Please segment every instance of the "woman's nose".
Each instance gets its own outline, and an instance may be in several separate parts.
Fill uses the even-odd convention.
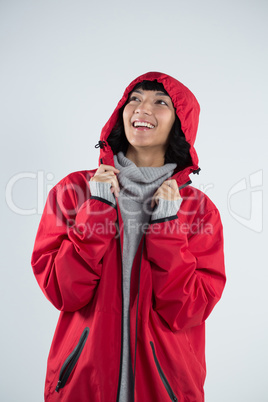
[[[141,102],[136,108],[134,112],[137,113],[143,114],[142,113],[150,115],[152,113],[152,109],[150,104],[147,102]]]

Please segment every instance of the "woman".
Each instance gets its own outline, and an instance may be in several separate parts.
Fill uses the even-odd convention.
[[[205,321],[222,294],[225,282],[222,226],[218,210],[207,196],[190,185],[189,173],[199,173],[198,160],[194,145],[198,123],[199,105],[193,94],[182,84],[166,74],[150,72],[135,79],[126,89],[123,96],[101,133],[99,169],[72,173],[63,179],[50,191],[38,230],[32,257],[32,266],[38,282],[45,295],[61,312],[49,354],[45,390],[45,401],[79,401],[108,402],[179,401],[204,402],[203,389],[206,371],[205,360]]]

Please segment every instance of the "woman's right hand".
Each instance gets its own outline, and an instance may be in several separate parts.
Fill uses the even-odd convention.
[[[101,164],[93,177],[91,177],[90,181],[102,182],[111,184],[111,193],[115,193],[116,198],[117,196],[118,198],[120,189],[118,181],[116,176],[115,173],[119,173],[121,171],[112,166]]]

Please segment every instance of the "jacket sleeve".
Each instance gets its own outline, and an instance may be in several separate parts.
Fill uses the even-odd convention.
[[[116,233],[115,223],[117,218],[116,207],[106,200],[96,197],[90,196],[77,206],[76,197],[71,186],[62,186],[56,185],[49,193],[36,236],[31,262],[34,273],[41,288],[45,295],[57,309],[64,311],[75,311],[89,303],[93,297],[101,276],[102,268],[102,259],[111,241]]]
[[[221,296],[226,281],[225,274],[223,250],[223,233],[221,219],[217,210],[213,210],[205,214],[198,224],[192,225],[192,229],[187,234],[185,224],[180,224],[179,214],[161,222],[151,222],[149,232],[146,237],[146,243],[147,257],[151,264],[153,289],[153,308],[166,322],[172,331],[176,331],[198,325],[204,322]]]

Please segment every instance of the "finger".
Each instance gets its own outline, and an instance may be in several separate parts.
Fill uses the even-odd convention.
[[[101,173],[95,174],[94,178],[95,177],[109,178],[116,177],[115,173],[112,171],[106,171]]]
[[[154,208],[154,206],[159,204],[159,198],[155,197],[156,198],[152,199],[151,203],[151,207]]]
[[[116,197],[119,197],[120,187],[118,181],[116,177],[114,177],[111,182],[111,189],[112,193],[114,193]]]
[[[121,171],[116,168],[110,165],[107,165],[101,164],[97,170],[96,173],[101,173],[107,171],[112,171],[116,173],[118,173]]]
[[[164,184],[167,185],[168,187],[172,187],[170,188],[176,189],[177,185],[177,184],[176,180],[172,179],[174,180],[168,180],[164,181],[163,185]]]
[[[115,187],[111,187],[111,191],[115,196],[116,197],[118,198],[119,196],[119,189],[118,191]]]
[[[159,191],[157,190],[153,196],[151,202],[151,208],[152,208],[157,204],[158,206],[159,200]]]
[[[106,183],[110,184],[111,188],[111,192],[116,194],[117,198],[119,196],[120,188],[119,183],[115,175],[112,172],[112,176],[105,173],[103,173],[92,177],[90,180],[90,181]]]
[[[171,195],[173,193],[173,198],[174,197],[178,197],[181,198],[181,195],[180,194],[178,185],[175,179],[171,179],[173,180],[168,180],[163,183],[166,184],[165,189],[167,189],[168,190],[168,194],[170,194],[170,191],[168,188],[168,187],[172,189],[175,193],[174,194],[172,191]]]
[[[108,172],[97,173],[92,177],[91,177],[90,181],[95,181],[108,182],[110,181],[112,177],[116,177],[116,176],[113,171],[106,171]]]

